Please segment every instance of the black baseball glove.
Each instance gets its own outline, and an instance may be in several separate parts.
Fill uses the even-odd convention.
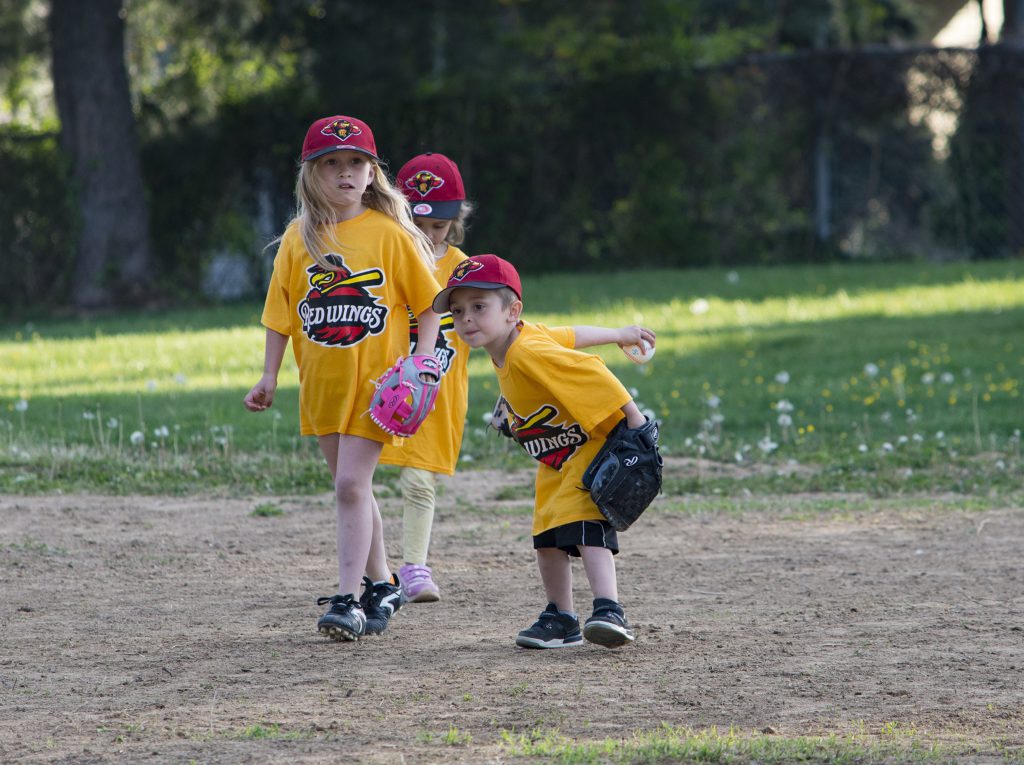
[[[583,475],[583,483],[600,511],[616,531],[625,531],[639,517],[661,491],[663,461],[658,450],[659,425],[655,420],[648,419],[644,426],[630,430],[623,418],[609,434],[606,441]]]

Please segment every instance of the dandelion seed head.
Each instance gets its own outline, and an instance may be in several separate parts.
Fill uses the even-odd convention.
[[[735,271],[729,271],[726,275],[726,280],[731,284],[735,284],[739,283],[740,279],[740,275]]]
[[[136,430],[131,433],[130,438],[130,442],[134,445],[138,446],[144,443],[145,438],[144,434],[140,431]]]
[[[875,364],[870,362],[864,365],[864,372],[867,376],[872,378],[876,377],[879,373],[879,367]]]
[[[778,425],[784,428],[790,427],[793,423],[792,418],[789,414],[784,413],[779,415],[777,421]]]
[[[866,444],[862,443],[858,445],[858,451],[861,453],[865,453],[868,451],[868,447]]]
[[[698,298],[691,303],[689,309],[693,315],[701,315],[705,314],[709,311],[710,305],[706,299],[702,298]]]
[[[789,372],[784,370],[777,373],[774,378],[776,382],[783,385],[788,384],[791,378]]]
[[[921,382],[926,385],[930,385],[934,383],[935,379],[934,373],[928,372],[923,374],[921,378]]]
[[[782,399],[776,403],[776,411],[783,413],[788,413],[794,411],[794,407],[792,403],[786,399]]]
[[[29,404],[26,399],[22,398],[17,401],[14,405],[14,409],[19,412],[24,412],[28,410]]]
[[[88,421],[92,421],[96,419],[95,413],[90,411],[84,411],[82,414],[82,419]]]
[[[950,372],[943,372],[940,376],[940,381],[944,384],[953,384],[955,380],[955,376]]]
[[[111,417],[106,422],[106,426],[110,429],[114,429],[118,427],[120,423],[118,419]]]

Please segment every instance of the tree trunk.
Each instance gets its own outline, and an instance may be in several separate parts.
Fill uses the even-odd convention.
[[[148,295],[152,279],[151,254],[148,216],[124,54],[124,28],[122,0],[52,0],[50,18],[53,87],[61,126],[61,144],[71,160],[81,222],[72,296],[74,306],[83,309],[138,303]]]

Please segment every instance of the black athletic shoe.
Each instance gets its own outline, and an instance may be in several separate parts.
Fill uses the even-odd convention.
[[[381,634],[387,629],[390,619],[402,604],[402,591],[397,574],[393,574],[390,582],[375,584],[367,577],[363,577],[364,589],[359,602],[366,615],[365,634]]]
[[[330,602],[330,608],[319,620],[317,625],[319,632],[337,641],[356,640],[365,633],[366,625],[366,617],[363,610],[351,594],[328,597],[321,597],[317,599],[317,605],[323,605]]]
[[[529,628],[518,633],[516,640],[517,645],[526,648],[560,648],[581,645],[582,641],[578,620],[574,617],[559,612],[554,603],[548,603],[547,607],[540,615],[538,621]]]
[[[616,648],[631,642],[635,639],[635,635],[626,618],[622,607],[615,601],[605,598],[596,598],[594,602],[594,613],[585,623],[583,629],[583,637],[588,641],[609,648]]]

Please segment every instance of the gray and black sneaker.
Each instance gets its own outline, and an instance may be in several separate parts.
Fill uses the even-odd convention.
[[[319,632],[337,641],[355,641],[366,632],[366,617],[362,608],[351,594],[317,598],[317,605],[322,605],[330,603],[330,608],[319,620],[317,625]]]
[[[518,633],[516,640],[516,645],[526,648],[561,648],[582,645],[582,638],[578,620],[574,617],[558,611],[554,603],[548,603],[547,607],[540,615],[539,620],[529,628]]]
[[[402,589],[397,574],[392,574],[391,581],[374,584],[369,577],[363,577],[364,589],[359,601],[366,616],[365,633],[369,635],[382,633],[387,629],[390,619],[401,606],[403,601]]]
[[[596,598],[593,602],[594,609],[593,614],[585,623],[583,629],[583,637],[588,641],[605,647],[612,648],[620,647],[635,640],[635,635],[626,618],[620,604],[613,600],[605,598]]]

